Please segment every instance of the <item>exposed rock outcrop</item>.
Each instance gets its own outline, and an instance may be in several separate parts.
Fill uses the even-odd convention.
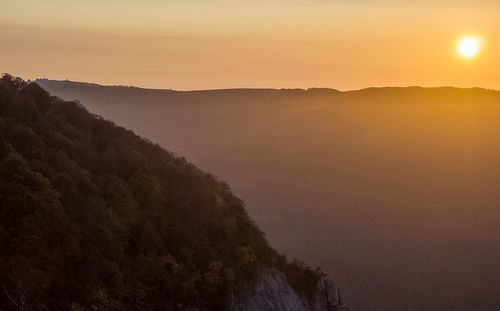
[[[318,283],[315,297],[313,306],[309,310],[316,311],[347,311],[347,307],[343,306],[340,294],[338,289],[332,281],[325,277],[322,277]]]
[[[229,310],[232,311],[336,311],[347,310],[342,304],[338,290],[334,283],[325,277],[321,278],[318,283],[314,301],[310,301],[306,298],[298,295],[289,284],[284,273],[274,270],[262,272],[252,289],[246,289],[232,295],[229,302]]]

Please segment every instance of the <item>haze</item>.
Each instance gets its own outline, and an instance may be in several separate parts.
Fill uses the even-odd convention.
[[[500,304],[500,244],[498,229],[500,222],[498,185],[500,149],[497,139],[500,132],[500,92],[477,89],[427,89],[417,88],[397,89],[385,88],[342,93],[331,90],[238,90],[190,92],[163,91],[76,84],[65,82],[37,81],[50,91],[67,99],[78,98],[88,108],[183,156],[229,183],[236,194],[245,201],[250,214],[264,231],[272,244],[290,257],[304,258],[308,263],[322,267],[340,286],[345,301],[356,310],[495,310]]]
[[[198,1],[33,1],[0,1],[0,69],[28,79],[43,77],[160,88],[187,89],[202,89],[244,87],[333,87],[339,89],[356,89],[370,86],[407,85],[435,86],[448,85],[469,87],[478,86],[497,89],[500,84],[499,68],[500,6],[499,1],[375,1],[214,1],[208,2]],[[465,34],[483,37],[484,47],[479,56],[472,61],[466,61],[457,55],[456,44]]]

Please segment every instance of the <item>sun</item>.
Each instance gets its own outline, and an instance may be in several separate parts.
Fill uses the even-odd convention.
[[[463,57],[470,58],[475,56],[478,52],[480,48],[481,44],[479,39],[472,37],[466,37],[462,39],[461,39],[458,45],[458,50],[459,54],[463,56]]]

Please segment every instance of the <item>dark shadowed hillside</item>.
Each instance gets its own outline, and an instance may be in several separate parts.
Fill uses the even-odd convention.
[[[500,304],[500,210],[500,143],[500,92],[481,89],[432,88],[377,88],[348,92],[321,89],[311,90],[230,90],[183,92],[102,86],[60,81],[39,81],[42,86],[66,99],[77,99],[91,111],[117,121],[228,181],[237,195],[243,198],[251,215],[279,250],[325,268],[341,285],[347,301],[353,302],[357,310],[496,310]]]
[[[133,133],[90,113],[78,103],[64,101],[51,95],[38,86],[6,75],[0,81],[0,309],[5,310],[239,310],[232,305],[233,297],[255,282],[262,271],[283,275],[278,279],[287,286],[286,281],[301,298],[311,304],[319,297],[316,288],[331,288],[320,273],[297,262],[289,263],[270,247],[263,234],[248,216],[242,201],[232,194],[227,184]]]

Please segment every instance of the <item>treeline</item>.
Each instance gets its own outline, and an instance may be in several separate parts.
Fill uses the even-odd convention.
[[[28,83],[6,74],[0,81],[0,303],[2,310],[182,310],[193,307],[203,310],[223,310],[228,293],[253,280],[260,269],[276,268],[286,273],[292,285],[302,295],[311,296],[321,273],[297,263],[289,263],[268,244],[263,234],[248,216],[241,200],[233,196],[227,184],[200,170],[183,158],[177,157],[131,132],[90,113],[77,102],[66,102],[49,94],[35,83]]]

